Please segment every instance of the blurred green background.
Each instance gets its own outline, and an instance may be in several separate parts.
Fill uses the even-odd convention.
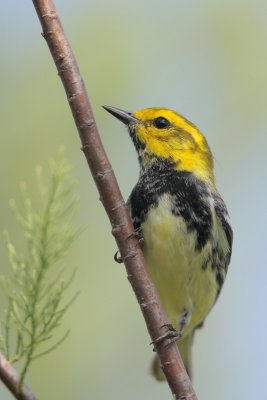
[[[126,3],[121,0],[110,1],[58,0],[57,6],[89,92],[103,141],[126,199],[137,179],[138,167],[135,152],[124,127],[101,108],[102,103],[132,111],[149,106],[164,106],[176,110],[198,125],[205,134],[214,153],[218,186],[228,206],[235,232],[233,256],[228,277],[220,298],[205,324],[205,328],[197,333],[194,348],[194,385],[200,400],[247,399],[264,397],[267,365],[266,334],[266,280],[267,173],[266,162],[267,136],[267,4],[265,0],[213,1],[139,1]],[[32,2],[15,0],[2,3],[0,19],[1,62],[0,66],[1,160],[1,205],[0,232],[7,228],[19,247],[24,246],[8,204],[9,198],[18,198],[18,184],[22,180],[34,185],[34,168],[38,163],[46,167],[48,158],[56,156],[59,146],[64,144],[78,183],[77,191],[80,197],[80,208],[76,215],[75,225],[85,227],[85,231],[73,247],[65,262],[79,269],[71,291],[81,290],[81,294],[66,316],[62,331],[71,326],[71,334],[65,343],[53,353],[35,362],[28,377],[28,383],[40,399],[171,399],[167,385],[155,382],[149,374],[149,365],[152,354],[146,329],[123,267],[112,261],[116,246],[110,232],[110,227],[81,151],[78,137],[61,84],[45,42],[40,35],[41,30]],[[2,238],[0,248],[1,273],[7,269],[7,257]],[[0,397],[4,400],[13,398],[1,384]]]

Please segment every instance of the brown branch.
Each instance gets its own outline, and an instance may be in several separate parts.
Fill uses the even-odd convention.
[[[128,274],[128,278],[132,286],[144,316],[148,330],[152,340],[157,338],[166,332],[168,328],[162,326],[168,323],[161,305],[158,296],[145,267],[144,258],[137,239],[133,234],[134,230],[130,217],[121,194],[113,171],[102,145],[88,97],[76,60],[64,32],[54,4],[52,0],[33,0],[43,31],[43,35],[46,40],[65,89],[67,97],[80,137],[83,151],[98,189],[103,204],[110,220],[113,233]],[[185,370],[175,343],[165,346],[162,342],[155,345],[160,359],[162,367],[172,392],[178,400],[196,400],[196,396]]]
[[[20,377],[19,375],[10,362],[5,358],[1,352],[0,353],[0,378],[10,391],[15,397],[16,399],[21,400],[38,400],[35,396],[31,391],[26,385],[23,385],[19,390],[20,381]]]

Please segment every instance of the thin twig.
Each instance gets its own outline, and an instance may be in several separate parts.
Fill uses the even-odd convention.
[[[20,376],[8,360],[3,356],[1,352],[0,353],[0,378],[10,391],[15,397],[16,399],[21,400],[38,400],[35,396],[31,391],[26,385],[24,385],[20,388],[19,389],[20,380]]]
[[[134,229],[132,223],[121,194],[113,171],[101,142],[86,90],[75,58],[64,32],[54,4],[52,0],[33,0],[43,31],[43,35],[47,42],[66,92],[67,97],[80,137],[83,151],[100,194],[101,199],[112,225],[112,232],[116,240],[122,258],[125,264],[129,279],[142,310],[151,339],[154,340],[166,332],[168,328],[162,326],[168,323],[154,286],[146,270],[143,255],[138,243],[138,239],[133,235]],[[162,367],[172,392],[177,400],[196,400],[196,396],[182,362],[175,342],[167,346],[160,342],[155,345]]]

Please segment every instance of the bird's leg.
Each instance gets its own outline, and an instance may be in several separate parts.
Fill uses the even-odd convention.
[[[192,313],[185,309],[184,310],[178,322],[179,329],[178,331],[180,334],[180,338],[183,334],[184,330],[189,323],[192,315]]]
[[[197,325],[196,328],[197,329],[203,329],[204,325],[204,321],[203,321]]]
[[[169,331],[159,337],[151,342],[151,344],[153,344],[161,342],[166,339],[171,339],[165,344],[168,345],[179,340],[182,336],[185,328],[188,324],[191,318],[192,314],[192,313],[186,310],[184,310],[178,322],[179,329],[176,331],[174,327],[170,324],[165,324],[161,326],[164,327],[168,327]]]

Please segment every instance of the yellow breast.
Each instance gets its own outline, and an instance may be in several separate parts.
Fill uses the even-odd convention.
[[[186,310],[192,313],[191,321],[184,334],[188,332],[203,321],[213,304],[215,300],[217,292],[217,288],[215,275],[211,268],[204,270],[201,268],[203,259],[207,257],[207,253],[211,251],[211,244],[208,242],[201,251],[196,251],[196,232],[188,232],[187,227],[183,219],[172,214],[171,209],[172,205],[170,195],[164,194],[160,199],[157,207],[150,209],[146,220],[142,225],[143,234],[145,243],[144,253],[149,272],[157,288],[161,301],[170,321],[176,328],[181,314]]]

